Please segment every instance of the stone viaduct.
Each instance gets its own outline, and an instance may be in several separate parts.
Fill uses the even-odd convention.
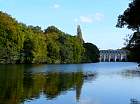
[[[100,62],[116,62],[127,61],[127,59],[128,51],[126,50],[100,50]]]

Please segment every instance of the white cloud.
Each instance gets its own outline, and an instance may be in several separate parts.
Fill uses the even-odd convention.
[[[60,5],[59,4],[55,4],[54,3],[53,8],[56,9],[60,8]]]
[[[89,16],[80,16],[80,21],[83,23],[92,23],[93,22],[93,18]]]
[[[100,13],[96,13],[95,16],[95,20],[98,21],[102,21],[104,18],[104,14]]]
[[[102,21],[104,18],[104,14],[100,13],[95,13],[94,15],[80,16],[79,17],[74,19],[74,22],[79,23],[87,23],[90,24],[88,23],[98,22]]]

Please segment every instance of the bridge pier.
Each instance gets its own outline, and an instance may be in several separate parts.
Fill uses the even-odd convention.
[[[104,63],[106,59],[105,55],[104,54]]]
[[[109,62],[111,62],[111,55],[109,55]]]

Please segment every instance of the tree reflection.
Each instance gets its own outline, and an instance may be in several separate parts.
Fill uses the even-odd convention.
[[[140,100],[139,102],[137,99],[130,99],[130,101],[131,103],[129,104],[140,104]]]
[[[81,92],[81,89],[84,82],[84,76],[83,72],[79,72],[63,73],[59,72],[49,73],[43,74],[45,73],[32,73],[23,65],[18,65],[4,66],[4,65],[0,67],[0,104],[19,104],[25,100],[34,98],[38,98],[40,96],[40,92],[43,92],[49,100],[55,98],[60,95],[64,92],[71,90],[76,90],[76,99],[79,100]],[[30,68],[29,66],[28,68]]]
[[[13,66],[8,67],[10,66],[1,66],[0,71],[0,104],[16,104],[20,103],[20,102],[23,98],[23,93],[24,89],[23,88],[23,84],[24,74],[23,67],[21,66],[11,65]]]
[[[140,77],[140,70],[126,70],[122,72],[121,71],[121,75],[123,75],[125,77]]]

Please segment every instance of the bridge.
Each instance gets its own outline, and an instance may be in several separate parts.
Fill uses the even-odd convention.
[[[100,50],[100,62],[119,62],[123,61],[123,62],[127,61],[127,57],[128,51],[126,50]]]

